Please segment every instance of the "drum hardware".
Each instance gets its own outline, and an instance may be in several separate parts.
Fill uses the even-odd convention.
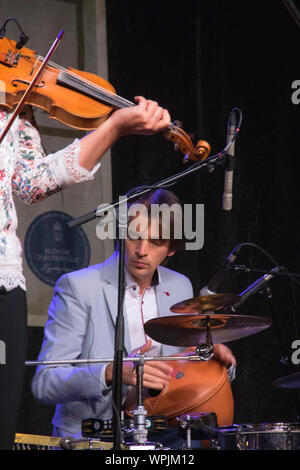
[[[143,393],[143,376],[144,370],[145,358],[144,354],[139,352],[136,356],[139,360],[135,365],[136,377],[136,385],[137,407],[133,410],[134,420],[134,428],[133,432],[134,442],[136,445],[141,446],[147,445],[148,450],[151,444],[147,442],[148,430],[146,424],[146,420],[147,412],[144,406]],[[155,444],[153,448],[155,449]]]
[[[45,366],[74,365],[106,363],[111,363],[115,360],[112,358],[95,358],[91,359],[78,359],[56,360],[34,361],[26,361],[24,366],[36,366],[41,365]],[[149,356],[145,357],[145,361],[149,362],[150,361],[176,361],[189,360],[187,361],[199,360],[199,356],[195,355],[188,356],[184,356]],[[122,362],[139,362],[140,359],[137,357],[125,357]]]
[[[191,432],[190,417],[191,416],[187,415],[186,422],[185,421],[186,433],[186,447],[187,449],[191,449]]]
[[[234,424],[227,426],[222,426],[216,429],[217,433],[216,436],[212,437],[210,441],[210,448],[216,450],[238,450],[236,442],[236,435],[237,429],[240,425]]]
[[[183,430],[186,434],[186,444],[185,449],[192,449],[192,439],[203,440],[211,439],[216,436],[218,432],[217,429],[218,425],[217,418],[216,414],[214,412],[208,413],[202,412],[204,413],[192,413],[181,415],[176,418],[178,422],[179,428],[179,436]]]
[[[81,433],[83,437],[90,438],[90,437],[97,438],[109,436],[110,438],[112,435],[112,420],[105,420],[94,418],[88,418],[90,419],[86,419],[82,420],[81,425]]]
[[[70,437],[65,437],[61,439],[61,445],[62,449],[67,450],[73,450],[80,449],[80,446],[82,443],[87,444],[86,450],[93,450],[93,441],[90,439],[74,439],[73,437],[69,436]],[[104,450],[104,449],[103,445],[102,447],[101,445],[100,450]]]
[[[91,418],[82,420],[81,427],[81,433],[83,437],[90,438],[108,438],[112,437],[113,433],[113,429],[112,420],[104,420],[97,418]],[[152,435],[166,431],[168,426],[168,420],[166,416],[162,415],[148,415],[146,418],[146,427],[148,431],[149,435]],[[131,435],[134,428],[134,421],[131,417],[126,417],[121,419],[121,425],[123,433],[126,436]]]
[[[205,319],[206,327],[206,343],[198,344],[196,348],[196,353],[202,361],[207,361],[211,359],[212,359],[214,352],[214,348],[212,340],[211,331],[211,326],[210,317],[208,314]]]
[[[136,356],[139,360],[135,363],[136,375],[136,389],[137,405],[133,412],[133,422],[134,424],[132,433],[134,442],[132,445],[128,442],[125,444],[132,450],[139,450],[143,449],[148,450],[154,450],[158,448],[162,448],[162,444],[153,442],[147,441],[148,434],[147,421],[147,410],[144,405],[143,388],[143,378],[144,366],[147,360],[143,353],[138,352]],[[195,356],[200,360],[200,356]],[[184,357],[180,358],[184,360]]]
[[[151,416],[147,417],[147,412],[143,402],[143,370],[144,364],[148,361],[196,361],[200,360],[199,355],[181,356],[156,356],[146,357],[139,352],[135,357],[128,357],[123,359],[123,362],[134,362],[136,370],[137,376],[136,392],[138,399],[137,407],[134,411],[134,417],[133,421],[127,421],[129,428],[125,431],[127,435],[132,434],[134,438],[134,443],[124,443],[125,447],[131,449],[135,448],[151,450],[163,447],[160,443],[147,442],[147,438],[149,426],[159,421],[160,430],[162,430],[163,423],[167,423],[167,418],[160,416]],[[94,358],[96,359],[85,359],[42,361],[26,361],[25,366],[50,365],[65,365],[105,363],[113,362],[113,359]],[[95,420],[91,418],[82,422],[82,428],[86,436],[93,434],[99,427],[99,434],[109,434],[113,429],[112,421],[106,420]],[[72,437],[63,442],[68,449],[74,445],[74,441]],[[84,442],[87,442],[85,438]]]

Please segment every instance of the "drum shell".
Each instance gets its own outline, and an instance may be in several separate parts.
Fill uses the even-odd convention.
[[[300,423],[263,423],[261,424],[250,424],[236,425],[225,427],[219,429],[219,436],[216,440],[212,441],[212,446],[221,450],[300,450]]]
[[[168,385],[156,396],[146,396],[144,400],[144,405],[149,415],[165,415],[168,419],[169,426],[179,426],[176,417],[186,413],[213,412],[217,415],[218,425],[223,426],[232,424],[233,420],[234,404],[232,392],[227,373],[227,368],[217,360],[213,359],[209,361],[170,361],[169,363],[173,369],[173,376]]]

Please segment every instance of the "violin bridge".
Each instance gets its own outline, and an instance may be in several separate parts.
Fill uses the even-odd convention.
[[[40,61],[40,57],[38,57],[33,65],[32,69],[30,73],[31,77],[32,76],[36,68],[39,61]]]
[[[11,67],[16,66],[17,66],[20,58],[20,53],[13,53],[12,50],[8,50],[8,52],[4,54],[0,54],[0,62]]]

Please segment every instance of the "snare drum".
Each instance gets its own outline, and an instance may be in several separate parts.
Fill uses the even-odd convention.
[[[260,424],[243,424],[219,428],[219,437],[212,442],[212,447],[222,450],[234,449],[239,450],[300,450],[300,423],[262,423]]]
[[[252,424],[242,425],[242,427],[237,430],[236,442],[239,449],[244,450],[300,450],[300,423],[264,423],[262,424]]]

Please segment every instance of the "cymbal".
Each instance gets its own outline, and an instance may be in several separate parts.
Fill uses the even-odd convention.
[[[267,328],[272,324],[271,320],[265,317],[260,317],[244,315],[226,315],[214,314],[204,314],[170,316],[159,317],[150,320],[145,323],[144,328],[147,335],[153,339],[163,344],[186,347],[193,346],[206,342],[207,328],[207,319],[209,322],[211,338],[213,343],[223,343],[242,338],[259,332]]]
[[[281,388],[300,388],[300,372],[297,372],[280,378],[275,380],[273,383],[273,385]]]
[[[214,311],[223,307],[234,304],[240,300],[240,296],[236,294],[214,294],[212,295],[197,297],[185,300],[173,305],[170,310],[175,313],[185,313],[189,314],[196,313],[200,313],[208,311]]]

